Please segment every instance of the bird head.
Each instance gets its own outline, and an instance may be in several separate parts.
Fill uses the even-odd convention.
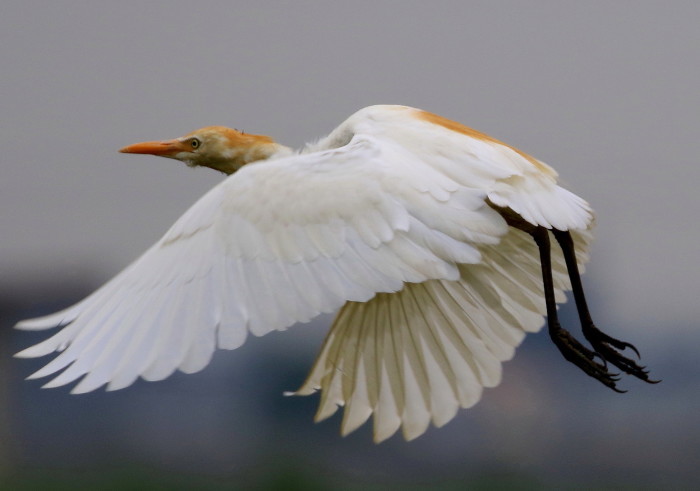
[[[144,154],[150,154],[179,160],[192,167],[203,166],[217,170],[230,175],[244,165],[251,162],[268,159],[276,155],[290,152],[288,148],[276,143],[269,136],[247,134],[234,129],[220,126],[209,126],[194,131],[184,136],[170,140],[141,142],[120,149],[121,153]]]

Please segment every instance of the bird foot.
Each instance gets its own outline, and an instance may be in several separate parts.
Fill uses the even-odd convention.
[[[640,357],[639,352],[633,344],[613,338],[600,330],[592,323],[584,327],[583,332],[585,337],[591,344],[596,353],[600,355],[602,358],[627,374],[634,376],[648,383],[657,383],[661,380],[651,380],[648,376],[649,373],[646,367],[638,365],[636,362],[626,357],[620,352],[628,348],[634,352],[639,359]]]
[[[618,374],[610,373],[607,365],[606,358],[597,352],[588,349],[572,336],[569,332],[557,325],[558,326],[550,326],[550,337],[562,354],[564,358],[578,367],[588,375],[594,378],[606,386],[615,391],[620,393],[627,392],[617,388],[616,383],[619,379]],[[601,362],[596,361],[597,357]]]

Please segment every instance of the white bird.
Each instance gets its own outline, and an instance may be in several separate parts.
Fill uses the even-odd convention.
[[[400,428],[408,441],[424,433],[431,422],[440,427],[479,400],[483,387],[495,387],[501,379],[501,362],[510,359],[527,332],[539,331],[547,315],[550,336],[567,360],[615,391],[617,377],[608,371],[607,362],[649,383],[646,370],[617,351],[633,346],[602,333],[591,322],[577,269],[586,261],[594,215],[586,201],[557,185],[557,173],[544,163],[500,141],[451,120],[411,107],[383,105],[360,109],[326,137],[296,152],[265,137],[222,127],[207,127],[170,141],[140,143],[123,148],[120,152],[158,155],[232,174],[195,203],[154,246],[118,275],[78,304],[50,316],[19,322],[18,328],[32,330],[63,326],[55,335],[17,354],[22,358],[61,353],[29,378],[59,374],[44,387],[56,387],[81,379],[72,392],[85,393],[106,384],[109,391],[129,386],[138,378],[162,380],[178,369],[189,374],[207,366],[215,348],[234,349],[243,344],[249,332],[258,336],[340,309],[307,380],[294,394],[322,393],[316,420],[327,418],[343,405],[342,434],[348,434],[373,416],[375,441],[385,440]],[[556,303],[572,288],[584,334],[594,349],[588,350],[558,324]],[[561,247],[549,249],[549,236],[554,237]]]

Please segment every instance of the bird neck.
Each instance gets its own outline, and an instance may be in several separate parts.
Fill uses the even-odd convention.
[[[255,135],[249,135],[256,138],[250,144],[238,146],[230,149],[222,154],[224,158],[218,159],[214,158],[207,159],[205,165],[229,175],[235,172],[245,165],[249,164],[286,156],[293,153],[293,149],[277,143],[267,137],[258,137]]]
[[[293,151],[290,147],[285,146],[271,140],[270,142],[251,147],[250,151],[246,155],[246,159],[244,164],[262,160],[268,160],[292,155]]]

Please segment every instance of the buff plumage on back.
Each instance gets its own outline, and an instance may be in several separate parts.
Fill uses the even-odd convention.
[[[380,442],[401,428],[407,440],[421,435],[431,423],[443,426],[460,408],[476,404],[483,388],[499,383],[502,361],[510,358],[526,332],[536,331],[543,323],[544,307],[536,247],[524,233],[510,228],[492,205],[510,208],[532,224],[572,231],[579,236],[579,261],[583,263],[593,215],[585,201],[558,186],[552,168],[492,138],[429,113],[401,106],[374,106],[358,111],[329,135],[296,155],[248,164],[207,193],[174,224],[164,237],[129,267],[85,300],[57,314],[20,323],[22,329],[42,329],[65,324],[54,336],[18,354],[29,357],[60,353],[34,376],[58,375],[45,386],[55,387],[81,379],[72,391],[86,392],[107,384],[108,389],[124,388],[140,378],[159,381],[178,369],[190,373],[206,367],[215,348],[233,349],[241,345],[249,332],[260,336],[341,308],[311,373],[297,394],[322,390],[318,419],[325,418],[344,405],[343,434],[374,417],[375,439]],[[554,272],[559,302],[569,287],[562,258],[554,254]]]

